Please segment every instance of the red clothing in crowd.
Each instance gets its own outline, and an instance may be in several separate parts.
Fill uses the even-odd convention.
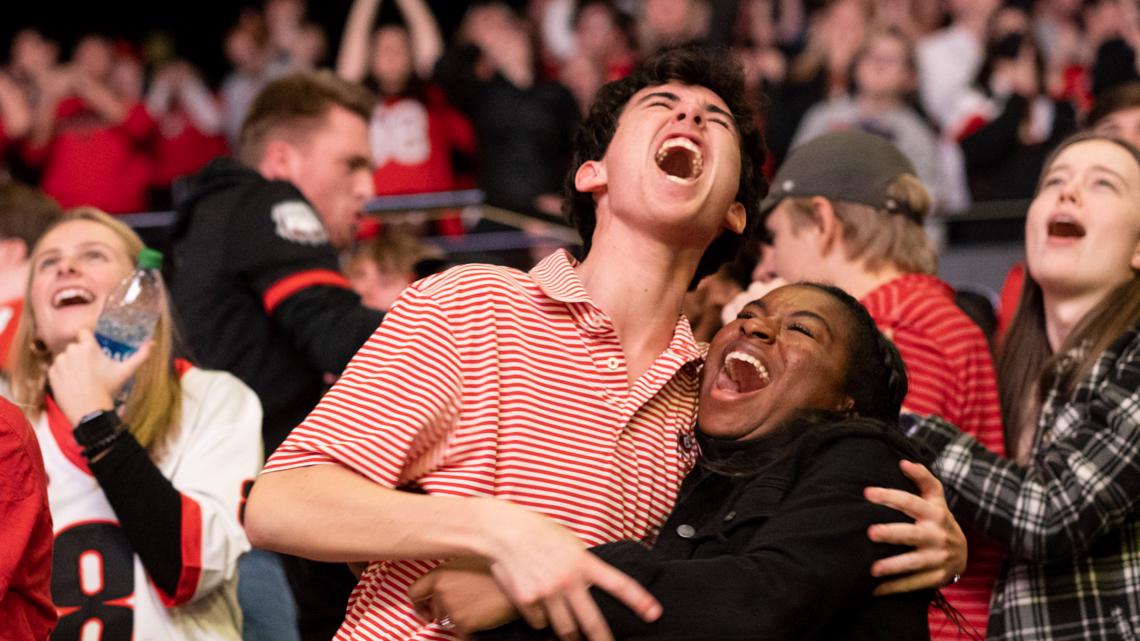
[[[25,158],[30,164],[43,166],[41,188],[64,208],[82,205],[92,205],[112,213],[129,213],[147,210],[147,190],[150,184],[150,160],[145,148],[156,124],[141,103],[133,103],[124,121],[110,125],[76,96],[60,101],[57,110],[57,122],[53,136],[44,147],[25,147]]]
[[[0,641],[40,641],[48,638],[57,617],[51,597],[52,523],[47,498],[47,483],[42,458],[35,435],[18,408],[0,397],[0,539],[3,543],[0,547]]]
[[[175,179],[198,172],[214,158],[228,153],[228,145],[224,135],[220,133],[212,135],[203,133],[183,111],[175,110],[163,116],[159,121],[153,144],[153,184],[162,187],[170,186]]]
[[[448,103],[437,86],[429,86],[424,93],[424,100],[406,97],[389,97],[376,107],[369,125],[370,139],[375,163],[374,182],[377,195],[390,195],[452,190],[456,188],[456,177],[452,165],[452,153],[457,152],[473,156],[475,149],[475,133],[468,119]]]
[[[16,299],[0,303],[0,370],[7,371],[7,360],[11,345],[14,339],[23,305],[22,299]]]
[[[1000,406],[995,374],[987,341],[980,329],[955,305],[953,289],[932,275],[911,274],[894,279],[869,293],[861,301],[884,333],[894,342],[902,357],[908,374],[909,390],[904,402],[904,410],[919,414],[940,416],[970,434],[991,451],[1004,456],[1004,444]],[[966,531],[969,542],[969,564],[959,583],[942,588],[943,595],[980,634],[986,630],[990,598],[1004,551],[1001,546],[977,533]],[[930,620],[931,638],[936,641],[969,639],[942,611],[932,609]]]
[[[454,154],[474,155],[476,142],[473,127],[465,116],[448,103],[439,87],[430,84],[424,91],[423,100],[411,97],[389,96],[375,108],[369,124],[370,141],[376,167],[373,177],[376,195],[393,195],[454,190],[460,187],[452,162]],[[462,227],[456,216],[440,221],[444,234],[462,234]],[[379,226],[375,219],[369,219],[361,226],[359,237],[364,238],[377,234]]]

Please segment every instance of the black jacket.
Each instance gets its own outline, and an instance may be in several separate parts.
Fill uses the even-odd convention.
[[[340,274],[337,257],[317,216],[302,194],[289,182],[271,181],[230,159],[218,159],[194,178],[185,201],[180,203],[172,238],[171,296],[183,323],[183,332],[193,358],[200,366],[232,372],[256,392],[264,409],[263,432],[268,456],[317,403],[330,375],[337,375],[380,323],[381,313],[364,308]]]
[[[617,639],[674,640],[880,640],[905,641],[930,639],[927,622],[930,591],[881,598],[870,595],[878,582],[870,573],[871,562],[904,550],[871,542],[865,535],[870,524],[905,520],[905,515],[870,503],[861,495],[865,486],[876,485],[915,491],[898,467],[899,458],[916,458],[904,437],[870,420],[808,426],[794,422],[782,435],[744,443],[702,439],[702,461],[684,483],[675,509],[652,550],[632,541],[595,547],[595,554],[646,585],[665,607],[661,619],[646,625],[615,600],[595,589],[595,596]],[[537,634],[518,622],[484,635],[489,639],[543,638],[547,630]]]

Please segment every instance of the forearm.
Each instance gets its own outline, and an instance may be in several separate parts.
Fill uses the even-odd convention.
[[[401,491],[379,485],[339,465],[325,464],[263,474],[255,483],[246,506],[245,517],[246,532],[254,546],[321,561],[338,562],[413,558],[426,559],[471,556],[489,559],[497,556],[499,543],[494,534],[502,512],[521,509],[506,503],[487,499],[432,496]]]
[[[369,32],[380,5],[380,0],[354,0],[347,19],[336,64],[337,74],[351,82],[360,82],[366,76],[369,44]]]
[[[13,139],[21,138],[30,131],[32,123],[32,113],[20,89],[4,77],[0,77],[0,119],[3,123],[3,129],[7,137]]]
[[[1061,441],[1035,457],[1030,465],[1023,466],[994,454],[949,424],[934,417],[922,420],[922,437],[938,454],[933,470],[945,485],[950,506],[963,522],[969,523],[1005,545],[1011,554],[1032,561],[1062,560],[1084,553],[1101,534],[1117,525],[1132,512],[1140,486],[1140,474],[1131,462],[1110,454],[1121,451],[1121,445],[1095,444],[1092,450]],[[1105,430],[1092,440],[1117,440]],[[1134,429],[1127,441],[1140,440],[1140,429]]]
[[[106,86],[94,81],[80,83],[82,99],[103,118],[113,125],[121,124],[126,120],[129,113],[129,105],[123,100],[114,95]]]
[[[89,466],[119,520],[122,530],[157,588],[172,598],[176,593],[182,572],[183,496],[162,473],[131,434],[125,431],[107,451],[89,461]]]
[[[411,41],[415,68],[417,74],[422,78],[429,78],[436,62],[442,54],[444,48],[443,39],[437,22],[425,0],[396,0],[397,5],[407,25]]]

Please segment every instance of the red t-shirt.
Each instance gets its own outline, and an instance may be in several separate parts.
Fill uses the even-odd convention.
[[[902,357],[908,374],[909,389],[903,409],[920,414],[941,416],[975,438],[992,452],[1005,456],[1001,414],[995,374],[987,340],[979,328],[955,305],[953,289],[932,275],[911,274],[894,279],[869,293],[861,301],[882,331],[894,342]],[[969,542],[969,565],[959,583],[942,588],[942,594],[980,634],[984,634],[987,625],[989,601],[1004,552],[1002,546],[978,533],[966,531]],[[931,638],[937,641],[968,639],[941,611],[932,609],[930,620]]]
[[[42,456],[32,429],[16,406],[0,397],[0,541],[4,541],[0,548],[0,641],[38,641],[47,639],[56,621],[57,616],[51,597],[52,524],[47,497],[47,485]]]
[[[7,362],[10,347],[14,339],[23,305],[22,299],[16,299],[0,303],[0,371],[8,371]]]
[[[456,179],[452,164],[452,152],[473,154],[475,149],[475,137],[471,122],[447,102],[439,88],[431,85],[426,91],[424,101],[406,97],[390,97],[376,107],[369,125],[370,140],[376,166],[374,180],[377,196],[452,190],[456,188]]]
[[[24,156],[29,163],[43,166],[41,188],[64,208],[86,205],[92,205],[111,213],[128,213],[145,211],[147,207],[147,190],[150,184],[150,158],[145,146],[156,124],[141,103],[134,103],[121,123],[110,125],[76,96],[61,101],[57,107],[57,123],[51,140],[43,147],[25,147]]]

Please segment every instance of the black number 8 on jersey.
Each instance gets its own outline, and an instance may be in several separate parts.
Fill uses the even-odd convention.
[[[123,532],[116,524],[108,522],[88,522],[60,531],[55,540],[53,558],[52,596],[61,617],[52,637],[52,641],[75,641],[90,639],[105,641],[131,641],[133,629],[133,609],[130,603],[134,590],[134,571],[133,552]]]

